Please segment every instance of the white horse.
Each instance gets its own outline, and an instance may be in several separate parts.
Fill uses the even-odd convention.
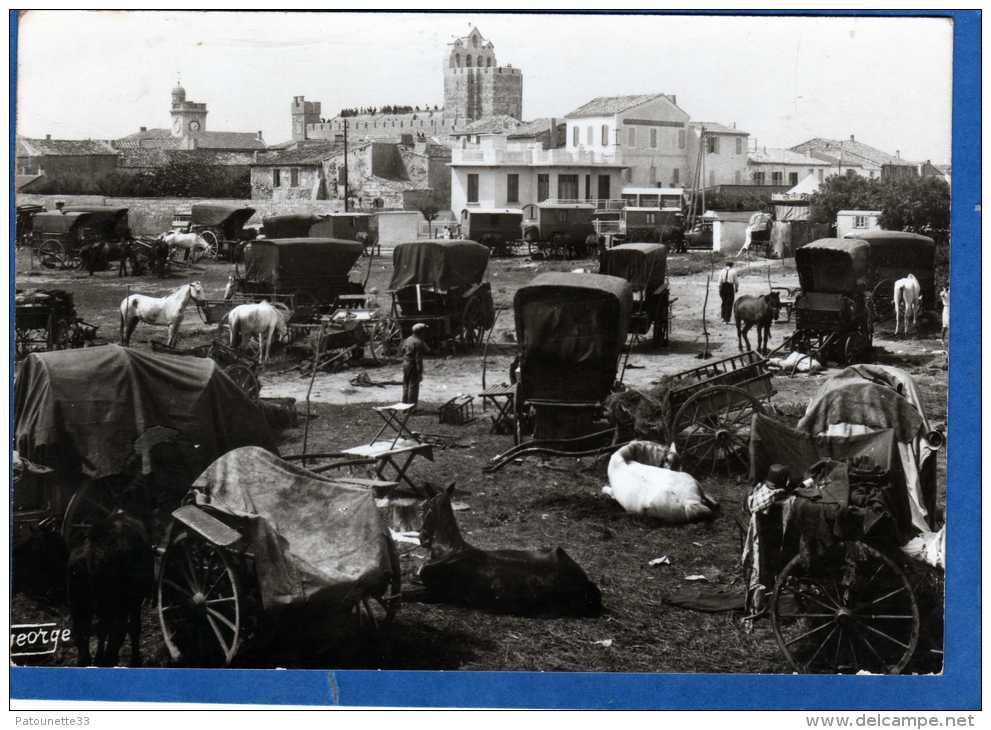
[[[178,337],[179,328],[182,322],[186,306],[192,301],[198,303],[204,299],[204,291],[200,282],[195,281],[178,288],[165,297],[152,297],[140,294],[132,294],[122,300],[120,306],[120,329],[122,345],[129,346],[130,339],[136,326],[139,321],[152,325],[169,327],[168,347],[174,347]]]
[[[210,247],[209,243],[198,233],[184,233],[173,231],[162,234],[160,238],[172,249],[181,249],[187,251],[189,256],[194,263],[203,255],[209,251]]]
[[[230,347],[237,347],[242,336],[251,337],[257,335],[259,347],[259,360],[264,363],[268,360],[273,337],[277,335],[281,340],[286,337],[288,330],[288,320],[292,312],[286,306],[280,303],[272,304],[266,300],[255,304],[243,304],[233,308],[227,315],[230,331]]]
[[[921,286],[915,275],[910,273],[906,277],[897,280],[894,284],[893,297],[895,317],[895,335],[899,334],[899,327],[902,326],[904,335],[908,335],[908,321],[911,316],[913,329],[917,329],[917,316],[922,304]],[[900,317],[901,304],[904,304],[904,322]]]

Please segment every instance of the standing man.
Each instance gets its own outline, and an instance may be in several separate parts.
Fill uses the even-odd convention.
[[[429,354],[430,350],[420,334],[428,328],[427,324],[417,323],[412,328],[412,334],[402,342],[401,351],[403,362],[403,402],[409,404],[418,404],[419,385],[422,380],[423,372],[423,354]]]
[[[724,269],[719,276],[719,292],[721,300],[721,314],[724,324],[730,324],[735,296],[738,290],[738,285],[737,274],[732,261],[727,261]]]

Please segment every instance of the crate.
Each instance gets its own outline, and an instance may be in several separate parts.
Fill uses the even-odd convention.
[[[443,424],[462,425],[469,423],[475,419],[473,408],[474,396],[461,394],[451,399],[441,406],[439,413],[439,422]]]

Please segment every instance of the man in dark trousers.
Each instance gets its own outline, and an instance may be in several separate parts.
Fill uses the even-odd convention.
[[[738,290],[737,272],[733,267],[733,261],[727,261],[725,267],[719,275],[719,292],[721,299],[721,316],[724,323],[729,324],[731,320],[735,296]]]
[[[412,334],[402,342],[401,351],[403,362],[403,402],[416,405],[418,401],[419,387],[423,374],[423,354],[429,354],[430,350],[420,334],[428,328],[427,324],[417,323],[412,328]]]

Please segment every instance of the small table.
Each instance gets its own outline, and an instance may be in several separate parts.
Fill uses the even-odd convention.
[[[399,483],[405,482],[414,492],[421,494],[421,490],[411,481],[406,472],[416,457],[423,456],[429,460],[433,461],[433,446],[416,440],[397,439],[390,444],[387,440],[381,440],[344,450],[344,454],[376,460],[375,473],[376,479]],[[385,476],[385,471],[388,466],[396,473],[391,479]]]
[[[493,421],[490,433],[497,433],[503,424],[508,422],[514,412],[516,385],[501,384],[491,387],[479,394],[482,400],[483,410],[488,402],[492,403],[498,412],[492,417]]]
[[[406,424],[416,406],[408,403],[396,403],[388,406],[374,407],[373,409],[384,421],[383,425],[369,443],[372,447],[377,441],[388,442],[390,437],[380,438],[387,430],[392,432],[396,435],[392,439],[391,448],[395,448],[400,439],[407,439],[416,443],[420,443],[416,436],[410,431]]]

